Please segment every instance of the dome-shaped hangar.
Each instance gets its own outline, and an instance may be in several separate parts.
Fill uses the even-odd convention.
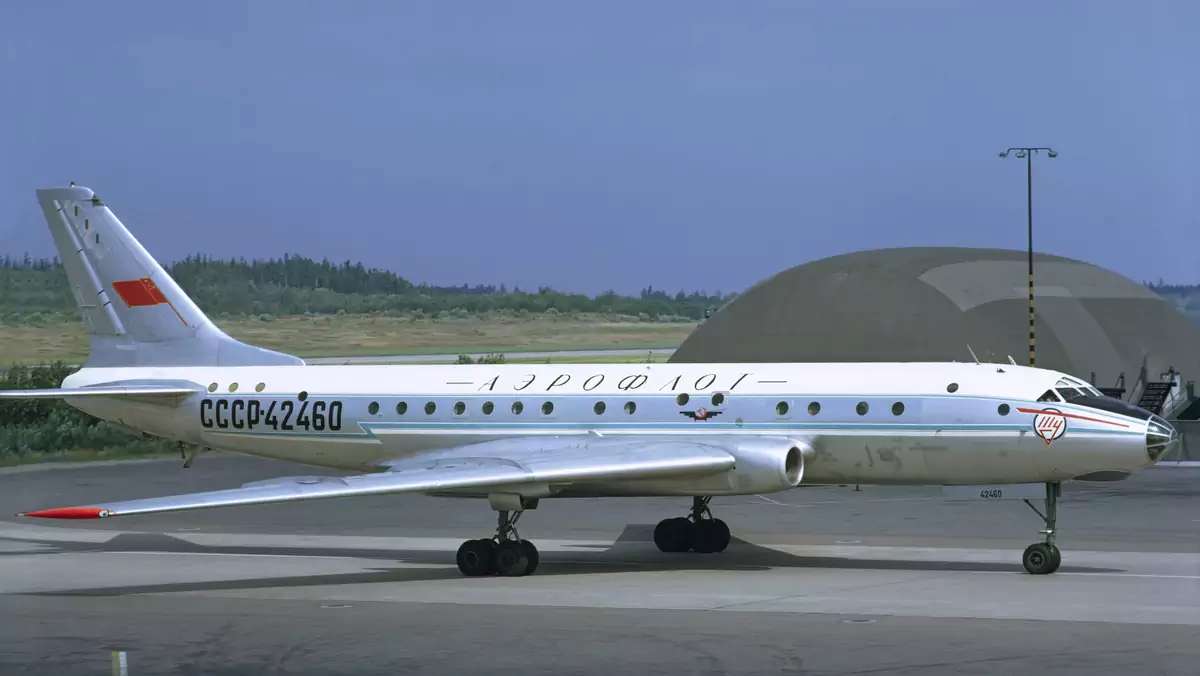
[[[670,359],[680,362],[971,361],[968,344],[981,361],[1007,363],[1010,355],[1019,364],[1028,364],[1028,265],[1025,251],[939,247],[872,250],[831,257],[788,269],[752,287],[699,326]],[[1200,377],[1200,328],[1144,286],[1100,267],[1063,257],[1035,253],[1036,366],[1067,372],[1101,387],[1112,387],[1123,372],[1127,389],[1133,389],[1144,364],[1152,381],[1172,367],[1186,379]]]

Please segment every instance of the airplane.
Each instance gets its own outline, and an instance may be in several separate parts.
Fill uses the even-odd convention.
[[[662,519],[654,529],[654,542],[662,552],[723,552],[731,540],[730,528],[709,509],[711,497],[774,493],[803,485],[844,484],[974,486],[1034,485],[1038,500],[1044,483],[1044,513],[1025,500],[1045,522],[1044,538],[1026,548],[1021,561],[1029,574],[1052,574],[1062,562],[1056,539],[1057,505],[1063,481],[1118,481],[1154,463],[1178,442],[1176,430],[1158,415],[1113,398],[1064,373],[1012,364],[969,363],[769,363],[538,365],[310,365],[298,357],[240,342],[217,328],[91,189],[73,184],[35,191],[90,338],[87,362],[56,389],[2,391],[0,398],[54,398],[124,428],[177,442],[188,467],[200,451],[216,449],[353,472],[347,476],[296,476],[257,481],[221,490],[33,510],[18,516],[63,519],[109,518],[196,509],[404,493],[487,500],[499,521],[493,536],[463,542],[455,560],[463,576],[530,575],[539,567],[539,550],[516,531],[519,517],[549,498],[671,496],[692,499],[688,515]]]

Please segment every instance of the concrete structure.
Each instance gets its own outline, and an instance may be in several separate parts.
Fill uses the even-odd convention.
[[[756,285],[704,322],[671,357],[671,362],[909,361],[972,360],[971,351],[982,361],[1027,364],[1029,355],[1026,252],[1010,250],[938,247],[871,250],[836,256],[790,268]],[[1200,327],[1141,284],[1094,265],[1059,256],[1035,254],[1036,365],[1069,373],[1102,387],[1124,390],[1113,394],[1136,403],[1160,397],[1159,410],[1168,416],[1183,412],[1192,398],[1190,382],[1200,376]],[[1173,385],[1154,385],[1168,379]]]

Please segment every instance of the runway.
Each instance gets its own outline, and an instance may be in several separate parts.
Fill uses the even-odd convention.
[[[723,555],[661,555],[650,541],[657,520],[684,513],[687,501],[668,499],[544,501],[518,524],[543,553],[539,572],[527,578],[463,579],[452,564],[460,541],[490,534],[494,516],[485,502],[399,496],[240,508],[84,522],[49,522],[5,516],[0,525],[0,673],[104,674],[113,650],[126,652],[130,673],[442,674],[783,673],[1010,674],[1018,671],[1065,674],[1195,673],[1200,643],[1200,470],[1164,467],[1116,484],[1069,485],[1060,504],[1061,571],[1049,577],[1031,577],[1020,569],[1020,551],[1036,539],[1041,523],[1021,502],[949,503],[933,488],[811,487],[773,495],[715,499],[712,509],[731,526],[736,540]],[[0,473],[0,512],[227,487],[262,478],[310,473],[308,468],[241,457],[202,457],[187,471],[174,462],[123,463]]]

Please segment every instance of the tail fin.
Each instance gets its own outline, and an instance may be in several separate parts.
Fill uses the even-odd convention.
[[[82,314],[89,336],[89,367],[118,366],[216,366],[304,364],[300,358],[241,343],[218,329],[139,243],[97,195],[89,188],[73,185],[69,187],[39,189],[36,193],[65,268],[75,301]]]

